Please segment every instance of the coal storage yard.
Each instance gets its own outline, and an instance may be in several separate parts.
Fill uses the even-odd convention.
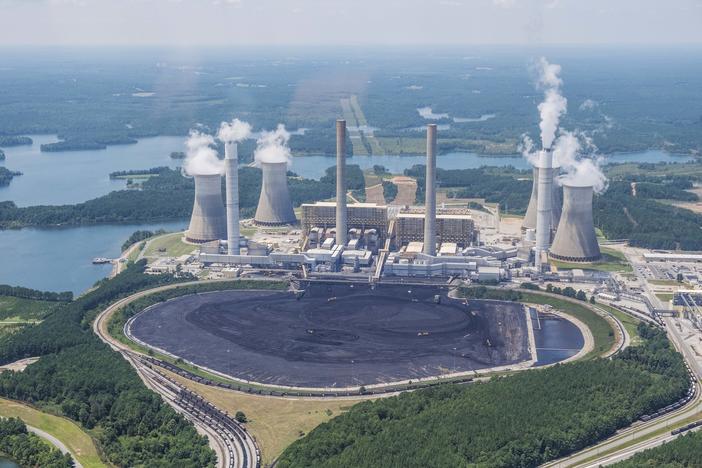
[[[450,299],[436,287],[387,286],[310,284],[302,293],[235,290],[185,296],[152,306],[137,316],[130,324],[130,332],[138,340],[197,364],[240,379],[267,384],[308,387],[340,387],[392,382],[513,364],[530,359],[526,314],[521,303],[471,300],[467,305],[463,301]]]

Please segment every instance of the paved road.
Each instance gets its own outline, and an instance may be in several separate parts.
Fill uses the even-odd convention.
[[[75,468],[83,468],[73,453],[71,453],[67,446],[62,442],[58,439],[52,435],[42,430],[32,426],[27,425],[27,430],[48,441],[57,448],[64,454],[68,454],[72,457],[74,462]]]
[[[147,365],[139,357],[144,356],[132,350],[112,337],[107,330],[109,319],[114,312],[128,303],[152,293],[189,285],[221,281],[223,280],[210,280],[168,285],[137,293],[114,303],[99,314],[93,324],[93,331],[115,351],[120,352],[123,356],[135,369],[147,387],[160,394],[165,401],[195,424],[198,431],[207,435],[211,446],[217,455],[219,468],[258,468],[260,464],[260,453],[252,437],[237,424],[228,418],[214,418],[212,414],[224,413],[211,406],[204,412],[201,407],[194,407],[182,397],[187,393],[192,394],[174,381],[170,380]]]
[[[682,425],[682,421],[692,417],[702,418],[702,393],[699,385],[701,374],[690,349],[683,341],[677,331],[672,318],[664,318],[669,336],[675,347],[679,350],[690,367],[697,382],[697,390],[692,400],[682,408],[645,423],[638,422],[600,443],[567,457],[542,465],[546,467],[595,467],[611,464],[626,459],[643,450],[657,446],[676,437],[670,434],[671,430]],[[632,446],[632,441],[645,439]]]

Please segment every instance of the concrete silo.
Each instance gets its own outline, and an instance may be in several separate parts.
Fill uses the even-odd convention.
[[[255,224],[261,226],[280,226],[294,224],[297,222],[294,211],[288,188],[287,171],[287,162],[261,162],[260,165],[262,172],[262,185],[257,210],[254,219]]]
[[[186,232],[186,240],[197,243],[203,243],[218,240],[225,239],[227,234],[225,209],[222,197],[221,176],[218,174],[210,174],[206,175],[194,175],[195,187],[195,198],[189,228]]]
[[[593,186],[578,186],[563,184],[564,198],[563,211],[550,252],[550,257],[557,260],[569,262],[591,262],[601,259],[601,254],[594,227],[592,207],[593,191]]]

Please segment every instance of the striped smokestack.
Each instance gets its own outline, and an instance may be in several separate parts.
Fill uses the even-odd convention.
[[[345,176],[346,170],[345,160],[346,154],[346,120],[337,120],[336,125],[336,226],[336,245],[346,245],[347,241],[347,217],[346,186]]]
[[[428,255],[436,256],[436,192],[435,181],[436,159],[437,133],[437,124],[429,124],[427,127],[427,153],[425,185],[425,211],[424,234],[424,241],[423,252]]]

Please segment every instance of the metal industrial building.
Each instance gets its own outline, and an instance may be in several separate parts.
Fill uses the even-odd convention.
[[[601,254],[594,227],[592,209],[593,187],[589,186],[564,185],[564,200],[563,211],[549,255],[553,259],[570,262],[592,262],[601,259]]]
[[[379,240],[379,244],[383,245],[387,237],[388,227],[388,207],[383,205],[378,205],[374,203],[355,203],[346,205],[346,224],[348,229],[360,229],[364,231],[371,229],[376,229]],[[334,202],[317,202],[313,204],[301,204],[302,218],[301,222],[303,233],[308,236],[313,228],[321,228],[323,229],[336,228],[337,224],[337,204]]]
[[[196,243],[203,243],[212,241],[225,239],[227,234],[225,209],[222,197],[221,175],[217,174],[211,175],[194,175],[195,187],[195,198],[189,228],[186,232],[186,240]]]
[[[437,244],[454,243],[461,247],[468,247],[474,239],[475,223],[467,210],[453,210],[449,212],[439,212],[435,219],[435,236]],[[405,210],[397,215],[395,222],[396,226],[396,243],[398,247],[414,242],[424,242],[424,229],[425,213],[419,210]]]
[[[295,224],[297,220],[294,213],[293,206],[288,189],[287,170],[287,162],[273,163],[262,162],[260,165],[262,170],[262,185],[257,210],[254,219],[255,224],[261,226],[281,226]]]

